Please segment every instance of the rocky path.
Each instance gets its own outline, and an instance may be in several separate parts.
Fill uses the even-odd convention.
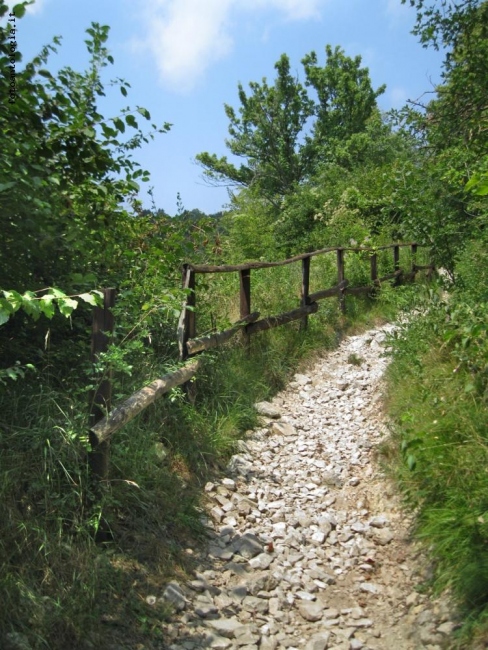
[[[201,648],[248,650],[302,649],[309,650],[407,650],[449,648],[453,626],[447,602],[433,600],[415,590],[421,580],[422,560],[409,540],[409,520],[375,461],[375,448],[386,434],[380,411],[380,382],[387,362],[382,353],[386,334],[391,325],[346,339],[340,347],[309,369],[306,375],[298,374],[283,393],[257,407],[262,416],[262,427],[251,433],[231,461],[227,478],[205,487],[209,499],[208,524],[211,539],[193,579],[186,584],[173,582],[166,587],[164,598],[171,601],[176,609],[172,622],[165,627],[167,642],[171,650],[194,650]]]

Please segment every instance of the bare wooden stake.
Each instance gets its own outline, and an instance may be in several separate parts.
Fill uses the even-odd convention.
[[[377,253],[373,253],[370,258],[371,274],[371,279],[373,284],[374,284],[378,277],[377,257]]]
[[[302,259],[302,275],[301,298],[301,306],[304,307],[310,304],[309,292],[310,276],[310,270],[311,258],[307,257]],[[308,314],[305,314],[301,320],[300,329],[306,330],[308,326]]]
[[[341,285],[345,278],[344,265],[344,249],[338,247],[337,252],[337,259],[338,281],[338,285]],[[345,314],[346,308],[344,290],[343,288],[340,288],[338,292],[340,311]]]
[[[109,441],[99,443],[98,439],[92,434],[91,429],[111,408],[112,383],[112,374],[110,368],[101,379],[96,389],[90,394],[90,406],[89,423],[90,429],[89,438],[91,449],[89,456],[89,462],[92,474],[98,481],[105,481],[108,477],[109,449]],[[116,291],[113,287],[109,289],[103,289],[103,306],[94,308],[92,320],[91,359],[92,363],[98,363],[101,353],[107,351],[114,325],[114,318],[111,310],[115,304]]]
[[[197,359],[191,361],[186,365],[154,381],[133,394],[101,420],[92,427],[90,432],[100,445],[107,444],[111,435],[133,419],[143,410],[166,393],[173,388],[186,382],[195,375],[201,362]]]
[[[195,273],[187,263],[183,267],[183,278],[182,285],[183,289],[188,291],[179,320],[177,331],[180,359],[181,360],[187,359],[189,355],[187,347],[188,340],[195,338],[196,334],[195,303],[196,305],[195,294]]]
[[[411,267],[412,273],[416,274],[417,268],[416,264],[417,260],[417,244],[411,244]]]
[[[318,311],[318,304],[314,302],[304,307],[300,307],[289,312],[283,313],[277,316],[271,316],[246,326],[246,328],[250,334],[274,328],[302,318],[304,314],[311,314]]]
[[[251,313],[251,269],[244,269],[239,271],[240,283],[240,319],[243,320],[247,318]],[[250,337],[245,328],[242,331],[243,341],[249,353],[250,351]]]

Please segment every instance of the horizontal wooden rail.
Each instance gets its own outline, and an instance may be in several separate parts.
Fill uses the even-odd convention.
[[[154,381],[136,392],[127,399],[96,424],[91,427],[90,431],[97,439],[99,444],[105,441],[116,431],[132,420],[144,409],[168,391],[177,386],[189,381],[196,373],[200,364],[200,360],[194,360],[185,366]]]
[[[369,252],[374,253],[381,250],[387,250],[393,248],[409,247],[416,244],[411,243],[400,243],[372,248],[366,247],[332,247],[321,249],[307,253],[300,254],[290,258],[276,262],[251,262],[233,265],[207,265],[187,264],[186,267],[197,273],[221,273],[243,271],[257,269],[278,267],[288,265],[298,261],[331,252],[336,251]]]
[[[337,296],[338,292],[345,289],[349,284],[348,280],[344,280],[333,287],[324,290],[320,290],[316,292],[309,295],[309,300],[312,302],[326,298]]]
[[[230,328],[221,332],[214,333],[197,339],[192,339],[187,342],[187,350],[190,355],[216,347],[229,340],[239,332],[243,330],[244,325],[255,322],[259,318],[260,314],[259,312],[255,312],[238,321]]]
[[[403,275],[404,271],[401,269],[397,269],[397,270],[384,276],[383,276],[376,281],[377,284],[392,279],[396,279]]]
[[[289,322],[303,318],[303,316],[317,312],[318,308],[318,303],[313,303],[308,305],[298,308],[289,312],[284,313],[277,316],[271,316],[246,326],[246,333],[251,334],[280,326]]]

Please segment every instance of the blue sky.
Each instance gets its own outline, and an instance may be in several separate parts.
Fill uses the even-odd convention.
[[[224,156],[228,124],[223,107],[224,102],[238,107],[237,84],[274,78],[274,64],[283,52],[289,55],[293,69],[301,76],[300,59],[314,49],[321,63],[325,63],[325,44],[340,45],[349,56],[361,55],[364,65],[368,67],[375,88],[386,82],[387,90],[379,100],[381,109],[399,108],[409,99],[414,100],[431,91],[440,80],[442,57],[440,53],[422,48],[411,32],[415,17],[414,10],[397,0],[83,0],[36,0],[28,14],[18,25],[17,42],[27,61],[57,34],[63,37],[62,47],[51,60],[50,70],[67,65],[82,70],[87,62],[84,31],[93,21],[111,26],[108,47],[116,62],[105,71],[106,82],[120,76],[132,85],[127,100],[115,89],[109,89],[102,108],[105,117],[115,117],[122,107],[139,105],[148,109],[155,123],[173,123],[172,130],[136,152],[136,158],[151,174],[156,204],[171,214],[176,213],[176,196],[179,191],[186,209],[198,208],[209,213],[217,211],[228,202],[227,190],[207,186],[202,178],[202,169],[194,162],[195,154],[204,151]],[[143,187],[143,202],[148,203]]]

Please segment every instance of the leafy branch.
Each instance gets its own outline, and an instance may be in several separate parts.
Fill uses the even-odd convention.
[[[3,297],[0,297],[0,325],[6,324],[13,314],[22,309],[27,315],[37,321],[41,315],[45,315],[48,319],[52,319],[56,312],[56,307],[61,314],[67,318],[71,316],[72,312],[77,308],[80,301],[93,306],[101,305],[103,296],[102,292],[96,290],[78,294],[68,295],[56,288],[49,288],[36,291],[27,291],[22,294],[13,290],[0,290]]]

